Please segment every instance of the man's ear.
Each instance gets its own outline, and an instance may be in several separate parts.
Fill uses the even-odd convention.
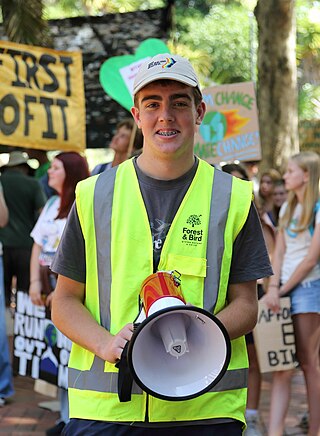
[[[136,123],[139,128],[141,127],[140,116],[139,109],[135,106],[131,108],[131,113]]]
[[[206,110],[206,106],[204,102],[203,101],[198,105],[197,109],[197,113],[196,124],[199,125],[201,124],[205,114]]]

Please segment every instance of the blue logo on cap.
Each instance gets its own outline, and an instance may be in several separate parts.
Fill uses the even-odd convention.
[[[148,69],[149,69],[155,66],[161,66],[162,64],[162,68],[165,69],[172,67],[176,62],[173,58],[168,58],[168,56],[165,60],[159,61],[154,61],[148,64]]]

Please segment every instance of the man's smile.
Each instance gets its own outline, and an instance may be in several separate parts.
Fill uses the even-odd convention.
[[[172,130],[166,131],[161,130],[157,131],[157,133],[158,135],[168,137],[176,135],[179,132],[176,130]]]

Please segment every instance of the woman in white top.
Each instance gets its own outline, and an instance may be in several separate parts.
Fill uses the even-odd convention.
[[[31,233],[34,243],[32,251],[30,269],[30,283],[29,294],[33,303],[37,305],[45,305],[50,306],[52,298],[48,285],[54,290],[54,277],[50,271],[50,266],[56,251],[66,223],[67,216],[71,208],[75,198],[75,188],[77,183],[89,176],[88,165],[86,159],[76,152],[64,152],[59,154],[54,158],[48,171],[49,181],[49,186],[56,190],[57,195],[50,198],[44,207],[34,228]],[[47,277],[50,283],[45,282]],[[44,276],[47,272],[48,277]]]
[[[57,191],[57,195],[50,198],[43,209],[35,226],[30,235],[34,240],[30,265],[30,280],[29,295],[34,305],[46,305],[50,310],[53,293],[56,283],[56,275],[50,271],[50,266],[56,251],[66,223],[67,217],[74,201],[76,184],[89,176],[89,171],[87,162],[85,158],[76,152],[62,152],[54,158],[48,171],[48,185]],[[68,403],[67,392],[63,389],[59,389],[60,399],[60,419],[55,426],[46,432],[47,435],[60,434],[63,428],[68,421]]]
[[[289,161],[284,178],[289,200],[281,208],[280,213],[279,230],[277,234],[276,246],[272,264],[275,275],[270,279],[267,295],[263,298],[270,308],[275,312],[279,311],[279,298],[286,295],[290,295],[291,305],[291,312],[294,328],[297,358],[305,378],[309,411],[309,436],[315,436],[320,434],[320,416],[319,412],[320,396],[320,369],[319,362],[320,340],[320,267],[319,263],[320,251],[320,213],[319,192],[320,158],[318,154],[311,152],[303,152],[294,156]],[[290,384],[292,371],[280,371],[274,373],[272,386],[269,431],[270,436],[282,436],[284,427],[284,422],[290,399]]]

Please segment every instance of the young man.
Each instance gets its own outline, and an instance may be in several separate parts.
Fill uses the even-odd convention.
[[[71,214],[52,269],[60,274],[53,304],[53,320],[56,326],[74,342],[69,363],[69,395],[71,420],[64,432],[68,435],[151,435],[241,435],[245,420],[247,361],[244,335],[255,326],[257,315],[256,279],[272,274],[258,218],[253,206],[251,184],[217,170],[193,155],[194,135],[206,112],[197,77],[190,63],[180,56],[161,53],[142,65],[135,79],[133,117],[145,137],[142,155],[78,185],[76,205]],[[133,322],[139,311],[138,295],[144,279],[157,270],[179,270],[185,299],[193,305],[204,308],[217,316],[226,328],[232,341],[231,361],[219,387],[193,399],[178,402],[159,400],[138,389],[133,392],[130,402],[119,402],[117,387],[117,370],[114,365],[121,356],[123,349],[132,336]],[[190,241],[183,237],[194,225],[203,236],[199,241]],[[189,217],[197,216],[196,224]]]

